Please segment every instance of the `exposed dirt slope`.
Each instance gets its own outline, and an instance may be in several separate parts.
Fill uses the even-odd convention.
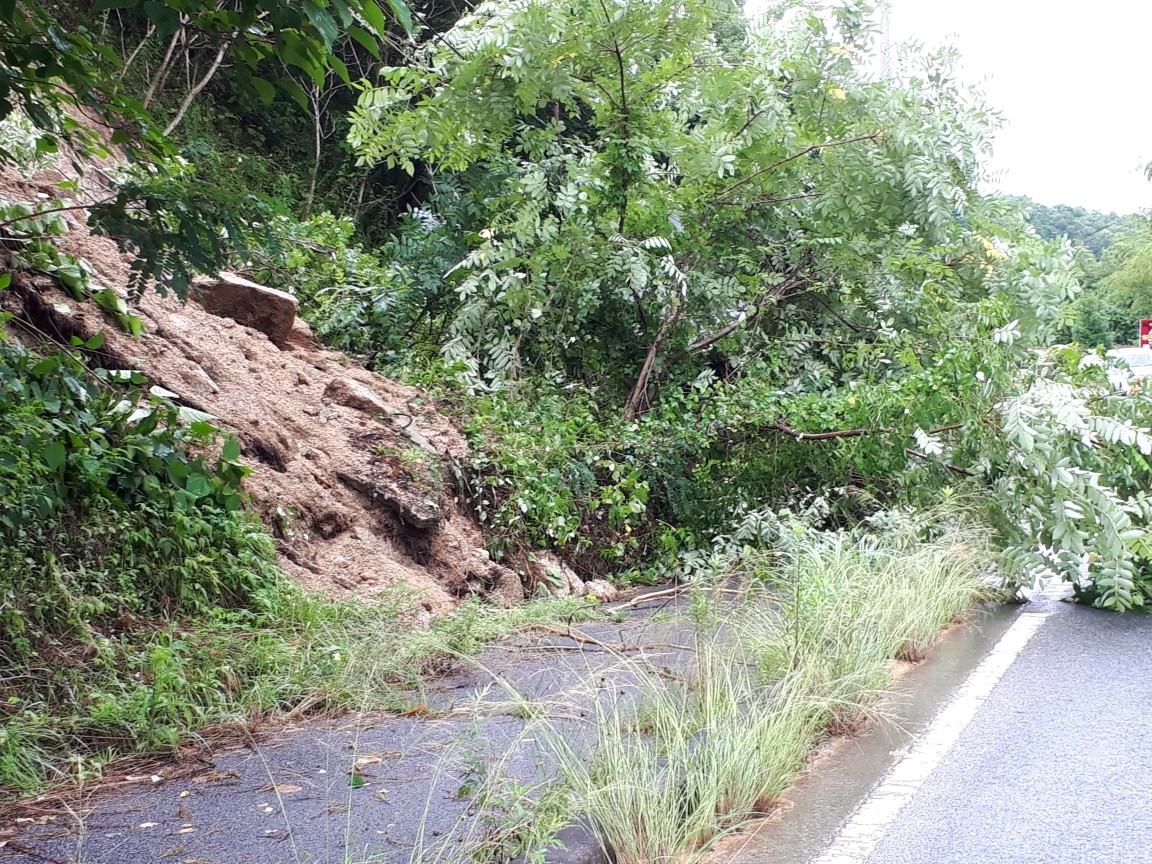
[[[53,288],[47,278],[16,281],[15,290],[0,293],[0,302],[27,324],[58,337],[89,336],[103,329],[108,337],[99,359],[110,368],[135,368],[180,397],[183,404],[214,414],[241,442],[245,461],[254,469],[245,486],[276,540],[284,569],[308,587],[337,595],[369,596],[405,584],[418,591],[428,612],[445,612],[466,595],[479,592],[506,604],[522,600],[523,590],[517,574],[489,560],[475,521],[454,504],[451,464],[464,462],[469,448],[458,430],[418,391],[363,369],[346,356],[320,348],[299,319],[282,351],[262,333],[206,311],[193,301],[186,305],[149,293],[134,311],[144,319],[147,335],[136,340],[119,331],[92,303],[78,304]],[[69,215],[73,233],[60,239],[61,248],[90,260],[102,285],[127,285],[127,265],[111,240],[86,233],[82,212]],[[34,201],[39,194],[53,194],[52,176],[41,176],[29,181],[0,177],[0,198]]]

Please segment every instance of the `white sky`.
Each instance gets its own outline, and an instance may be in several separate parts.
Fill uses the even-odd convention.
[[[960,49],[963,81],[982,85],[990,104],[1002,111],[1008,124],[998,132],[991,168],[998,176],[992,188],[1005,193],[1027,195],[1046,205],[1065,204],[1125,213],[1152,208],[1152,186],[1140,168],[1152,158],[1152,0],[891,0],[890,32],[892,44],[914,38],[931,48],[947,42]]]

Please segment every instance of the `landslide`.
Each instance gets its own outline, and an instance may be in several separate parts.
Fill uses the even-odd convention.
[[[208,311],[192,299],[185,304],[150,291],[134,305],[147,330],[139,339],[125,334],[92,303],[77,303],[54,287],[50,278],[17,273],[11,289],[0,293],[0,302],[28,338],[86,339],[103,330],[106,340],[93,361],[109,369],[134,369],[179,397],[179,403],[214,415],[218,426],[235,434],[252,473],[244,483],[252,504],[274,537],[282,569],[307,587],[333,596],[369,599],[395,588],[410,589],[428,613],[446,613],[468,595],[479,594],[508,605],[524,599],[519,576],[489,559],[478,525],[455,501],[455,468],[468,460],[468,443],[435,403],[419,391],[366,370],[349,357],[320,347],[299,318],[279,347],[262,332]],[[87,233],[84,210],[65,214],[72,231],[57,239],[60,248],[89,261],[99,283],[119,289],[128,284],[129,263],[111,239]],[[0,199],[34,201],[56,197],[59,176],[49,170],[26,180],[9,173],[0,177]],[[252,290],[247,305],[265,302],[258,289],[229,286],[234,290]]]

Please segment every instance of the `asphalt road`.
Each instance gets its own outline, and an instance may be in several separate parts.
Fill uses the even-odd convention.
[[[490,826],[479,810],[477,787],[483,781],[515,803],[523,791],[555,773],[554,758],[522,700],[557,709],[570,718],[585,716],[597,700],[636,698],[647,678],[639,663],[679,670],[691,661],[692,622],[674,611],[683,601],[666,599],[636,605],[623,621],[592,622],[573,628],[589,644],[569,638],[560,627],[546,634],[532,633],[505,640],[410,696],[429,710],[409,715],[365,714],[331,722],[316,721],[247,746],[204,754],[202,762],[169,766],[113,792],[76,803],[79,815],[52,812],[42,819],[26,817],[0,849],[0,864],[286,864],[402,864],[409,861],[468,862],[468,848],[485,839]],[[577,823],[561,832],[567,848],[548,857],[551,864],[595,864],[603,860],[598,843],[583,825]],[[548,727],[573,742],[590,729],[584,721],[558,719]],[[628,652],[629,663],[604,645]]]
[[[1125,864],[1152,861],[1152,616],[1143,614],[1118,615],[1051,601],[1034,612],[1049,613],[968,724],[863,860],[868,864]]]

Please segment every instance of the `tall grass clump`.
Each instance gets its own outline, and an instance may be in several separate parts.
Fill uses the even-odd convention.
[[[805,690],[791,677],[767,683],[736,635],[714,632],[697,640],[697,660],[683,679],[669,683],[650,675],[634,690],[612,691],[595,700],[585,737],[567,732],[541,736],[553,747],[581,809],[590,819],[601,842],[619,864],[633,864],[674,859],[701,850],[718,835],[765,811],[800,768],[818,732]],[[621,659],[631,674],[643,674],[637,661]]]
[[[772,808],[774,800],[795,777],[821,735],[858,729],[890,682],[895,659],[921,659],[941,629],[960,617],[987,592],[983,579],[992,558],[980,532],[955,526],[931,540],[913,526],[899,526],[873,533],[826,532],[792,522],[779,525],[773,549],[745,553],[726,575],[743,580],[734,597],[712,601],[718,614],[706,617],[697,636],[695,658],[684,675],[671,681],[635,660],[620,659],[640,682],[634,689],[596,695],[583,733],[545,735],[606,851],[622,864],[689,858],[706,850],[711,842]]]
[[[449,615],[435,618],[425,629],[397,626],[413,605],[412,598],[398,595],[391,615],[361,606],[350,610],[350,614],[324,616],[310,635],[310,642],[329,646],[338,656],[338,668],[334,668],[328,684],[341,694],[341,703],[359,706],[380,706],[382,696],[388,707],[401,707],[409,692],[420,686],[425,676],[443,673],[464,658],[476,654],[491,642],[536,625],[583,622],[602,616],[594,603],[580,597],[542,598],[508,609],[493,606],[475,597],[465,601]]]

